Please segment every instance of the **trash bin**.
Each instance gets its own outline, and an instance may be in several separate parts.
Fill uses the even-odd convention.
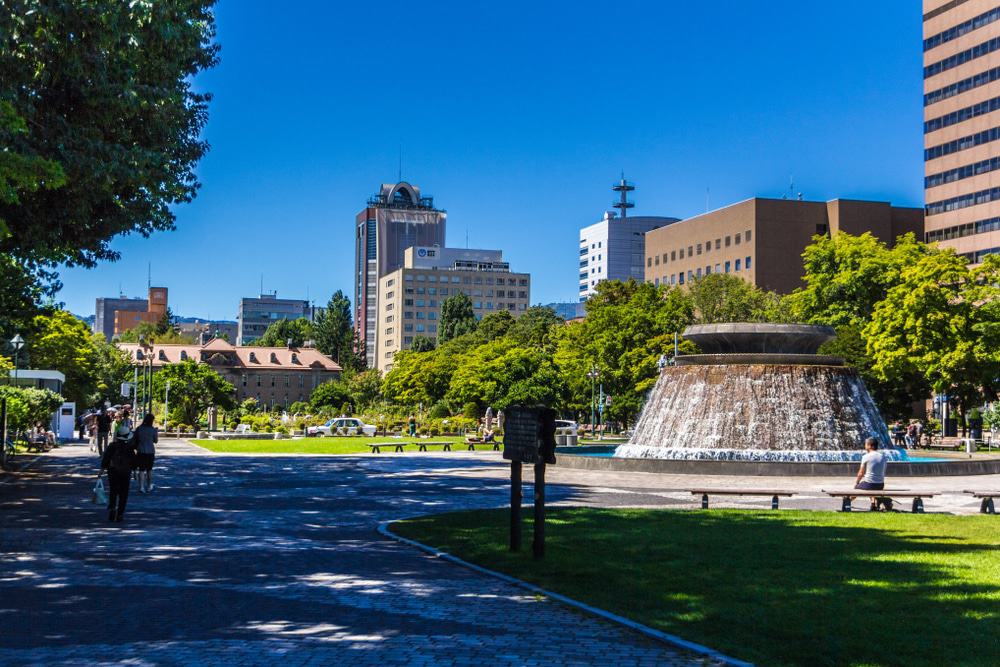
[[[568,435],[564,436],[567,446],[578,446],[578,435]]]
[[[564,434],[556,434],[555,437],[556,446],[566,446],[567,442],[567,436]]]

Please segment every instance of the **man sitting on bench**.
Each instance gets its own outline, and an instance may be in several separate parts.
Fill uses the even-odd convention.
[[[872,436],[865,440],[864,446],[867,453],[862,457],[859,470],[857,474],[855,488],[861,490],[876,491],[884,489],[885,473],[888,459],[884,453],[879,450],[878,440]],[[890,498],[871,497],[871,511],[878,511],[880,505],[884,506],[886,511],[891,511],[893,504]]]

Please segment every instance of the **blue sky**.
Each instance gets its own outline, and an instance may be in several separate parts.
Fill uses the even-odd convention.
[[[176,208],[177,231],[115,240],[123,259],[93,270],[65,269],[60,300],[79,315],[93,314],[96,296],[143,295],[149,261],[154,284],[169,286],[172,310],[179,315],[235,319],[239,299],[264,289],[324,304],[335,289],[352,292],[353,219],[381,182],[395,182],[401,145],[404,176],[448,212],[448,245],[501,248],[514,269],[533,273],[533,302],[574,301],[577,294],[578,229],[599,219],[614,197],[609,187],[622,171],[637,185],[635,214],[692,216],[720,206],[754,196],[781,196],[789,191],[789,177],[806,199],[869,198],[922,206],[921,27],[920,4],[901,0],[836,2],[655,2],[353,3],[220,0],[217,15],[222,64],[197,78],[197,87],[215,94],[205,135],[213,148],[197,169],[202,188],[194,203]]]

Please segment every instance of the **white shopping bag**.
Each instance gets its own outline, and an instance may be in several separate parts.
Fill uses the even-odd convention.
[[[99,477],[97,480],[93,489],[92,502],[102,505],[106,505],[108,501],[107,493],[106,493],[102,479]]]

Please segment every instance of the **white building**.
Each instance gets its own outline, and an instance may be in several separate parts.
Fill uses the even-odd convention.
[[[579,239],[579,301],[584,301],[595,293],[597,284],[604,280],[617,280],[626,281],[631,277],[640,282],[644,280],[645,232],[677,222],[678,218],[654,216],[636,216],[620,217],[609,210],[599,222],[581,229]]]

